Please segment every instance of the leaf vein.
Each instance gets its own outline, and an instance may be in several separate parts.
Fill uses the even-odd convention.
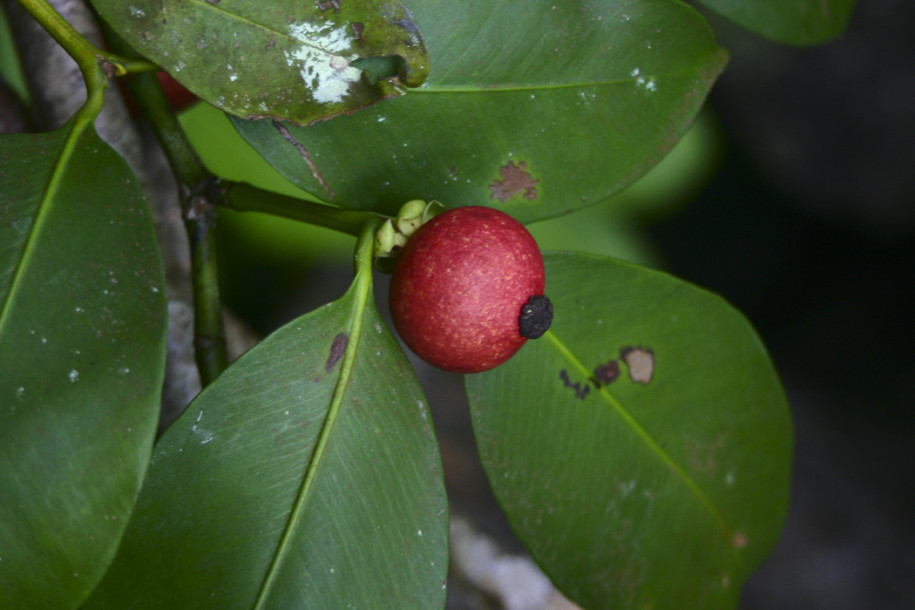
[[[602,386],[597,393],[606,400],[620,416],[638,435],[651,450],[656,455],[672,470],[686,487],[695,495],[698,500],[710,513],[716,522],[725,540],[729,542],[732,538],[732,533],[720,512],[692,478],[661,446],[609,390],[607,386]],[[550,344],[573,366],[586,378],[590,377],[590,373],[584,365],[558,337],[552,328],[544,336],[548,337]]]

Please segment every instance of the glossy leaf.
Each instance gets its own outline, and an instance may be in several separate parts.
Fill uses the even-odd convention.
[[[400,98],[330,122],[284,131],[268,121],[233,120],[240,133],[290,181],[317,196],[345,207],[395,213],[402,203],[415,198],[436,199],[451,207],[470,204],[496,206],[525,222],[551,217],[606,199],[648,171],[687,130],[727,56],[715,44],[706,22],[691,8],[674,0],[556,1],[455,3],[444,0],[415,0],[409,4],[427,42],[433,69],[425,85]]]
[[[125,162],[90,130],[70,124],[52,133],[0,137],[0,593],[0,608],[72,608],[78,605],[101,578],[120,541],[148,463],[156,427],[164,369],[166,312],[162,267],[149,211],[136,181]]]
[[[447,564],[447,509],[437,448],[421,390],[402,352],[370,303],[370,269],[363,269],[350,291],[341,299],[304,316],[277,331],[234,363],[188,407],[157,443],[148,479],[114,566],[85,608],[324,608],[370,607],[429,608],[442,607]]]
[[[752,31],[782,43],[797,45],[811,45],[826,42],[839,36],[844,32],[856,0],[769,0],[762,2],[755,0],[697,0],[702,4],[742,26]]]
[[[205,1],[175,0],[92,0],[99,12],[130,45],[168,71],[174,78],[198,96],[236,116],[267,116],[305,124],[356,110],[402,93],[402,85],[417,86],[424,81],[429,65],[421,34],[409,13],[398,0],[360,0],[305,2],[294,0],[209,0]],[[357,59],[397,56],[398,73],[374,82],[367,72],[353,64]]]
[[[543,338],[528,342],[512,360],[490,372],[469,376],[466,381],[478,447],[492,485],[511,523],[536,560],[567,595],[587,608],[735,608],[742,584],[774,545],[787,509],[792,431],[785,398],[767,354],[748,322],[720,298],[667,275],[611,259],[579,254],[547,255],[547,294],[553,300],[555,316],[552,328]]]

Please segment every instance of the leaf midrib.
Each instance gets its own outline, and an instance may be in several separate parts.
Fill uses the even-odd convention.
[[[286,40],[291,44],[301,44],[326,54],[331,57],[337,57],[338,55],[311,42],[297,38],[285,32],[275,29],[270,25],[256,22],[247,17],[231,12],[220,7],[219,3],[214,4],[205,0],[193,0],[195,4],[201,7],[212,11],[229,19],[258,29]],[[163,6],[162,13],[168,13],[168,4]]]
[[[409,89],[409,93],[442,94],[528,92],[547,91],[557,89],[581,89],[601,87],[626,86],[633,86],[637,84],[639,77],[626,77],[614,79],[581,81],[566,83],[528,83],[515,85],[503,86],[498,83],[483,85],[468,86],[452,85],[437,85],[428,81],[424,85]],[[643,75],[648,78],[657,82],[663,82],[662,79],[692,74],[696,71],[694,67],[685,69]]]
[[[9,285],[9,289],[0,308],[0,337],[2,337],[18,295],[21,289],[31,261],[37,249],[36,243],[40,241],[40,236],[45,226],[50,210],[53,206],[53,199],[59,192],[65,169],[73,155],[77,142],[84,131],[87,122],[78,120],[71,120],[70,124],[61,129],[69,129],[54,165],[40,201],[37,206],[37,212],[22,247],[20,256],[13,272]]]
[[[726,544],[732,537],[732,533],[721,513],[693,479],[683,469],[636,420],[608,390],[607,386],[602,386],[598,392],[639,436],[650,450],[669,467],[712,516],[721,531]],[[558,338],[553,330],[549,330],[545,335],[552,346],[586,378],[590,377],[591,373],[563,342]]]
[[[360,259],[363,263],[357,272],[351,295],[347,294],[344,299],[352,298],[352,312],[347,326],[348,340],[343,356],[339,375],[337,379],[329,408],[307,467],[304,477],[276,551],[261,586],[254,606],[254,610],[263,610],[282,567],[283,561],[291,549],[300,524],[317,475],[327,451],[328,444],[336,424],[350,382],[362,334],[366,310],[370,300],[372,283],[371,256],[363,252],[373,244],[373,231],[366,227],[360,238],[357,251],[364,253]],[[367,260],[369,266],[364,265]]]

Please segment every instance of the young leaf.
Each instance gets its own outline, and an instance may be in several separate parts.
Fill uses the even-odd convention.
[[[445,0],[412,0],[410,7],[423,30],[433,66],[428,82],[395,102],[383,103],[355,115],[283,133],[268,121],[233,120],[240,133],[287,179],[316,196],[346,207],[377,210],[393,215],[403,202],[417,197],[438,200],[450,207],[473,204],[497,207],[525,222],[552,217],[608,198],[649,170],[687,129],[726,60],[725,53],[716,46],[706,22],[690,7],[670,0],[631,0],[596,2],[453,2]]]
[[[99,12],[131,46],[169,72],[176,80],[203,99],[232,114],[242,117],[270,117],[304,124],[355,111],[384,99],[402,94],[401,85],[416,87],[424,81],[429,67],[423,39],[412,17],[398,0],[360,0],[304,2],[296,0],[236,0],[232,2],[172,0],[92,0]],[[354,60],[392,56],[398,72],[375,82]]]
[[[77,607],[99,580],[114,555],[140,487],[150,455],[157,422],[165,352],[166,309],[162,267],[149,211],[136,181],[125,162],[90,129],[75,129],[72,123],[50,133],[0,137],[0,592],[0,608]]]
[[[856,0],[769,0],[765,2],[754,0],[697,0],[702,4],[751,31],[755,32],[778,42],[795,45],[811,45],[823,43],[840,36],[844,32]]]
[[[115,563],[85,608],[376,608],[380,599],[390,608],[433,608],[443,606],[447,559],[447,511],[438,452],[423,396],[410,366],[370,301],[370,269],[363,269],[346,296],[281,328],[233,364],[193,402],[157,443],[147,480]]]
[[[685,607],[734,608],[747,575],[761,562],[776,541],[787,507],[792,436],[786,400],[767,354],[748,323],[722,299],[669,276],[615,260],[580,254],[547,255],[547,292],[554,304],[554,324],[546,336],[528,343],[511,361],[489,372],[467,377],[466,381],[480,453],[493,488],[512,525],[539,564],[569,597],[588,608]]]

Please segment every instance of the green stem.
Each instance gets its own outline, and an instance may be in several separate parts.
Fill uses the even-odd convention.
[[[188,139],[155,74],[149,73],[140,73],[125,77],[124,82],[132,98],[142,114],[150,123],[172,169],[180,181],[193,191],[207,183],[213,182],[215,178],[199,157]]]
[[[225,187],[225,202],[230,209],[242,212],[258,212],[287,218],[330,229],[357,237],[361,235],[367,222],[383,218],[375,213],[344,209],[270,192],[245,183],[227,183]]]
[[[155,74],[138,72],[125,78],[125,85],[142,114],[149,122],[182,188],[182,205],[191,254],[194,314],[195,356],[201,384],[204,388],[217,378],[227,366],[228,360],[218,280],[218,273],[213,232],[216,210],[224,196],[217,179],[205,166],[188,139]],[[108,44],[118,52],[131,53],[129,46],[114,32],[106,27],[105,34]]]
[[[195,357],[202,387],[206,387],[220,375],[228,363],[213,232],[216,210],[222,198],[222,191],[217,186],[218,180],[206,167],[187,138],[155,75],[150,73],[132,75],[126,79],[127,88],[144,115],[148,119],[173,171],[182,185],[184,194],[182,204],[190,246],[192,271],[195,340]]]
[[[75,60],[89,86],[95,79],[90,77],[90,73],[99,70],[106,80],[108,76],[120,76],[129,73],[159,70],[157,65],[144,59],[128,57],[98,49],[77,31],[51,6],[44,0],[17,0],[25,9]]]
[[[195,357],[202,388],[216,380],[228,365],[227,348],[224,332],[214,242],[211,222],[201,219],[186,223],[191,243],[194,314],[194,336]]]
[[[84,79],[87,89],[87,101],[75,116],[74,131],[81,131],[85,124],[93,122],[100,112],[103,104],[103,93],[109,79],[98,60],[95,47],[90,43],[44,0],[18,0],[23,7],[64,49],[76,62]]]

